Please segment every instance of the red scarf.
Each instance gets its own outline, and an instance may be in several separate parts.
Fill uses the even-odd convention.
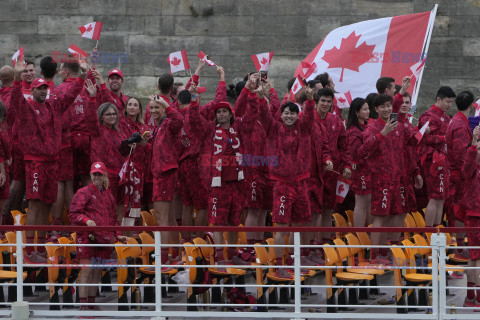
[[[215,166],[213,170],[213,175],[211,185],[211,187],[221,187],[222,183],[222,158],[225,154],[228,142],[232,147],[236,157],[236,161],[238,166],[240,166],[242,158],[240,151],[241,141],[238,134],[232,125],[228,130],[228,135],[223,128],[217,123],[214,139],[214,145],[213,155],[212,159],[216,160]],[[238,170],[238,179],[239,181],[244,179],[244,175],[242,170]]]

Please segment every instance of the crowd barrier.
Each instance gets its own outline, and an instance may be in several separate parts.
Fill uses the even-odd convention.
[[[118,259],[94,261],[92,265],[110,275],[110,282],[100,284],[100,292],[113,302],[94,303],[103,310],[80,310],[76,297],[78,274],[84,266],[74,262],[75,242],[47,243],[48,264],[24,264],[24,249],[23,230],[52,230],[52,226],[0,226],[0,230],[15,235],[15,239],[7,239],[0,243],[1,252],[0,279],[3,290],[0,294],[0,318],[24,319],[27,314],[32,319],[61,319],[82,316],[100,317],[108,319],[222,318],[346,319],[478,319],[479,314],[471,308],[447,305],[446,298],[451,290],[461,290],[462,300],[467,291],[465,286],[448,286],[447,272],[475,269],[464,264],[452,264],[448,254],[455,249],[450,234],[460,232],[480,232],[473,228],[388,228],[240,227],[208,227],[210,232],[292,232],[293,243],[276,245],[270,241],[258,244],[211,244],[201,240],[180,244],[162,244],[160,233],[169,231],[182,232],[204,232],[206,227],[88,227],[54,226],[60,231],[76,232],[89,231],[122,231],[150,234],[150,238],[132,240],[125,244],[96,244],[84,246],[114,246]],[[251,265],[215,265],[207,258],[213,247],[239,247],[252,247],[257,258]],[[272,269],[275,247],[289,248],[295,265],[280,267],[293,269],[291,279],[277,278]],[[375,246],[359,241],[361,235],[368,235],[372,232],[402,232],[406,237],[400,246]],[[394,258],[394,266],[370,265],[364,259],[370,248],[390,248]],[[161,265],[160,257],[161,247],[180,247],[184,252],[186,265]],[[337,235],[330,245],[302,245],[300,241],[302,232],[330,232]],[[302,266],[300,259],[302,248],[325,251],[325,266]],[[254,300],[240,304],[231,302],[227,294],[233,290],[253,296]],[[394,304],[377,305],[372,297],[380,298],[379,291],[394,292]],[[202,270],[208,270],[210,281],[193,283],[198,277]],[[46,276],[42,282],[41,272]],[[31,274],[36,275],[34,283]]]

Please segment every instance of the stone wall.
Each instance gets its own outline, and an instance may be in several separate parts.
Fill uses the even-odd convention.
[[[301,0],[78,0],[0,0],[0,59],[9,64],[11,56],[21,46],[25,47],[26,56],[39,61],[41,57],[55,50],[65,51],[73,43],[88,52],[95,44],[94,40],[80,38],[78,27],[94,20],[104,22],[98,50],[112,54],[128,53],[127,61],[103,64],[102,68],[105,72],[114,67],[121,68],[126,77],[125,93],[145,97],[155,91],[156,76],[164,72],[169,72],[167,57],[170,52],[186,49],[193,70],[197,62],[196,54],[201,50],[211,55],[212,60],[225,67],[229,84],[254,69],[250,58],[251,54],[274,50],[275,55],[269,72],[280,95],[284,94],[287,81],[300,61],[334,28],[369,19],[427,11],[432,9],[435,3],[440,3],[430,47],[429,58],[424,74],[418,105],[423,109],[431,104],[439,85],[450,85],[456,90],[470,89],[478,96],[477,82],[480,59],[480,0],[412,0],[408,1],[396,0],[371,1],[365,0],[337,0],[333,1]],[[208,86],[207,97],[212,97],[217,78],[214,68],[206,68],[201,84]]]

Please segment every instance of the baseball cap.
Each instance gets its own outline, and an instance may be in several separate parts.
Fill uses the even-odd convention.
[[[42,78],[37,78],[33,80],[31,84],[31,88],[37,88],[44,85],[48,86],[48,84],[46,80]]]
[[[104,163],[102,162],[97,162],[92,164],[90,172],[91,174],[96,173],[106,174],[106,167]]]
[[[124,80],[123,73],[118,69],[114,69],[110,71],[108,75],[108,78],[112,75],[116,74],[117,75],[121,77],[123,81],[123,78]]]

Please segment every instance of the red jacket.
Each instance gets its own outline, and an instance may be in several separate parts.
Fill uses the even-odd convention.
[[[100,86],[101,94],[101,98],[98,100],[102,103],[109,102],[113,104],[117,107],[119,114],[119,115],[123,117],[123,112],[125,108],[126,104],[126,103],[130,97],[121,93],[120,97],[117,96],[108,89],[105,83],[104,83]]]
[[[447,131],[448,124],[450,123],[451,118],[434,104],[432,107],[422,114],[419,120],[418,128],[421,128],[427,121],[431,121],[429,122],[430,133],[425,135],[422,140],[424,143],[420,150],[420,155],[430,158],[434,151],[446,154],[447,153],[447,149],[445,141],[445,135]]]
[[[347,139],[347,143],[349,147],[349,152],[352,165],[355,164],[355,169],[356,170],[352,171],[353,175],[361,177],[362,176],[369,176],[370,174],[369,167],[364,154],[363,155],[359,152],[364,142],[364,133],[366,128],[364,126],[364,131],[361,131],[357,126],[351,125],[346,131]]]
[[[392,113],[397,113],[399,112],[401,107],[403,103],[403,98],[404,96],[399,93],[396,93],[398,94],[394,96],[392,105],[393,107]]]
[[[121,141],[128,139],[127,137],[120,129],[108,128],[99,122],[97,114],[97,104],[95,98],[89,98],[86,114],[87,125],[92,138],[91,145],[91,159],[92,163],[97,162],[103,162],[107,168],[108,172],[112,174],[118,173],[123,165],[125,158],[120,152]]]
[[[10,99],[12,87],[3,87],[1,88],[0,89],[0,100],[5,104],[6,112],[6,119],[8,127],[8,129],[11,133],[13,125],[15,121],[15,114],[12,109],[11,111],[10,104]]]
[[[268,155],[277,155],[279,161],[275,161],[270,162],[270,173],[271,179],[275,180],[289,182],[298,181],[310,177],[311,163],[312,158],[311,151],[311,136],[313,128],[315,102],[308,100],[306,104],[304,116],[300,117],[292,127],[287,127],[282,123],[273,118],[270,111],[263,107],[260,115],[260,119],[267,134],[267,141],[266,146]]]
[[[323,126],[317,121],[315,121],[312,130],[311,137],[312,155],[310,175],[311,176],[323,181],[323,177],[324,171],[323,166],[329,159],[331,162],[331,150],[328,141],[329,137]]]
[[[151,147],[150,142],[143,146],[137,143],[135,148],[132,153],[131,158],[139,172],[141,172],[143,177],[144,170],[148,163],[148,156],[151,151]],[[138,132],[142,135],[146,131],[150,130],[146,124],[137,122],[132,120],[129,117],[125,116],[120,118],[119,125],[119,129],[127,138],[132,137],[133,133]]]
[[[467,117],[462,112],[458,112],[453,117],[447,129],[446,136],[445,135],[448,152],[447,157],[452,178],[454,175],[458,182],[461,178],[461,172],[464,160],[468,147],[471,143],[472,139],[472,134]]]
[[[178,145],[178,135],[183,126],[183,122],[181,117],[177,111],[170,105],[169,107],[165,109],[166,117],[162,122],[159,129],[155,132],[155,136],[153,141],[152,150],[151,166],[152,170],[153,178],[157,178],[162,173],[171,169],[178,168],[178,163],[180,155],[180,151]]]
[[[71,138],[70,129],[72,126],[72,120],[71,111],[75,106],[81,95],[80,93],[71,105],[65,106],[68,111],[63,113],[61,121],[62,123],[62,140],[61,147],[64,148],[71,146]],[[76,84],[76,78],[68,78],[58,86],[52,89],[52,95],[49,96],[54,99],[56,96],[60,96],[65,94],[73,90]],[[82,111],[83,113],[83,106]]]
[[[321,124],[324,128],[325,135],[328,137],[329,148],[331,152],[332,161],[334,166],[334,170],[340,172],[345,168],[351,168],[351,163],[350,154],[348,148],[346,133],[345,127],[341,118],[332,114],[333,113],[327,113],[325,119],[321,119],[318,114],[318,112],[314,112],[314,117],[315,121]]]
[[[420,160],[417,151],[417,145],[408,145],[406,151],[404,173],[408,176],[412,177],[420,174],[420,170],[418,166],[419,160]],[[412,125],[407,118],[400,114],[399,113],[398,118],[399,125],[410,128],[410,130],[414,130]]]
[[[378,117],[375,121],[368,125],[364,133],[364,142],[358,152],[358,156],[361,158],[366,156],[372,180],[376,179],[380,179],[397,182],[404,173],[405,157],[407,150],[407,145],[414,145],[418,142],[414,137],[416,132],[408,126],[406,127],[399,123],[394,130],[385,137],[381,133],[386,123]]]
[[[463,188],[464,192],[462,200],[462,204],[466,212],[466,216],[473,216],[480,217],[480,166],[477,162],[477,154],[478,154],[476,146],[471,145],[467,150],[464,163],[462,169],[464,180],[465,185],[469,187]]]
[[[61,147],[61,117],[67,106],[70,105],[83,87],[84,80],[79,78],[74,88],[65,94],[52,99],[46,100],[44,104],[40,104],[33,101],[28,103],[23,96],[21,89],[21,82],[15,81],[11,94],[11,104],[17,106],[15,110],[16,120],[18,123],[18,138],[26,160],[53,160],[57,157]]]
[[[1,123],[0,126],[0,163],[4,163],[5,169],[8,175],[9,170],[8,166],[4,162],[12,157],[12,141],[11,136],[5,123]]]
[[[68,217],[70,222],[74,225],[85,226],[88,220],[93,220],[97,226],[117,226],[118,224],[116,213],[116,203],[111,193],[107,190],[100,191],[92,183],[90,185],[82,188],[77,191],[73,197],[70,207]],[[98,234],[110,237],[114,236],[113,232],[103,231],[97,231],[96,236]],[[88,238],[89,232],[80,232],[76,237]],[[118,231],[116,235],[121,235]]]

